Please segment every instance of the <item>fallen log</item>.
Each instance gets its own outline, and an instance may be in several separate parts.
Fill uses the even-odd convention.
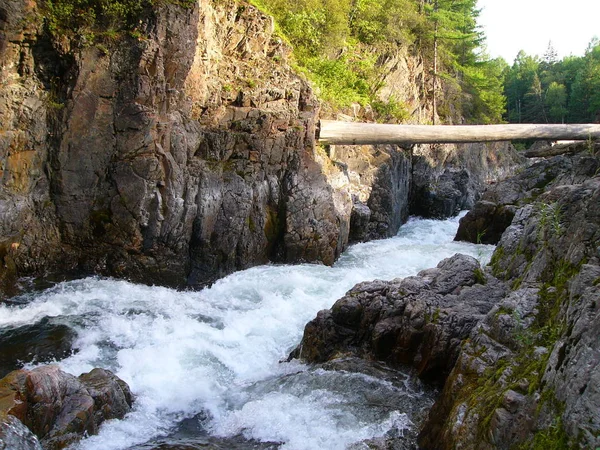
[[[484,125],[409,125],[345,122],[326,120],[321,120],[317,138],[323,144],[351,145],[390,144],[408,145],[422,143],[464,143],[494,141],[531,140],[577,140],[600,139],[600,124],[518,124]]]
[[[522,155],[529,158],[538,157],[549,157],[566,154],[572,154],[584,151],[588,151],[591,153],[597,153],[600,149],[598,143],[583,141],[578,141],[574,142],[564,143],[552,146],[535,149],[526,150]]]

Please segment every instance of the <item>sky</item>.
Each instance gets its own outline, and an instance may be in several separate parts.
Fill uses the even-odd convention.
[[[529,55],[543,56],[550,41],[558,53],[559,59],[571,55],[583,55],[588,44],[594,36],[600,37],[600,0],[478,0],[478,6],[481,10],[479,20],[487,39],[487,51],[491,57],[502,57],[511,65],[518,52],[523,49]]]

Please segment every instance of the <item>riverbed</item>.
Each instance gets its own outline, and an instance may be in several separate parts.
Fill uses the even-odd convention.
[[[357,282],[378,279],[386,280],[414,275],[420,270],[435,266],[442,259],[460,252],[476,257],[484,264],[488,262],[494,247],[453,242],[459,218],[439,221],[412,218],[393,238],[350,246],[333,267],[318,265],[266,265],[235,273],[200,291],[183,291],[133,284],[125,281],[92,277],[58,284],[44,291],[25,295],[11,306],[0,306],[0,327],[34,323],[46,317],[57,317],[77,332],[73,355],[56,362],[67,372],[77,375],[99,366],[111,370],[129,384],[135,396],[134,408],[124,419],[105,422],[98,435],[83,440],[75,448],[82,450],[109,450],[158,447],[175,443],[206,442],[236,442],[244,449],[244,442],[258,446],[246,448],[281,448],[287,450],[341,450],[364,440],[403,433],[411,428],[415,416],[431,402],[430,393],[408,372],[393,372],[384,367],[373,366],[360,370],[343,362],[313,367],[295,361],[285,362],[290,351],[300,342],[304,326],[321,309],[328,308]]]

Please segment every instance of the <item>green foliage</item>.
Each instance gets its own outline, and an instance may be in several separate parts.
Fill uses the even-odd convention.
[[[194,0],[42,0],[41,9],[48,29],[53,36],[58,37],[76,38],[86,44],[100,40],[111,43],[121,37],[123,31],[129,31],[133,33],[140,33],[136,28],[145,9],[165,3],[175,4],[188,9],[194,5]]]
[[[384,67],[388,57],[394,55],[400,45],[422,56],[427,70],[433,65],[433,49],[435,41],[439,53],[438,76],[443,77],[443,85],[452,86],[452,98],[440,106],[440,111],[449,118],[460,115],[467,116],[466,121],[474,123],[492,123],[501,120],[505,103],[502,91],[502,73],[506,64],[501,60],[489,60],[476,52],[483,39],[476,23],[478,13],[475,0],[439,0],[435,2],[414,0],[251,0],[254,4],[275,17],[279,31],[293,47],[297,65],[317,87],[321,97],[335,107],[343,107],[355,102],[362,104],[370,103],[381,121],[401,121],[409,119],[409,113],[402,100],[394,98],[383,100],[378,94],[385,78]],[[432,94],[425,90],[422,94],[425,99]]]
[[[600,41],[594,39],[590,43],[584,57],[569,56],[560,61],[556,60],[556,53],[550,46],[543,59],[530,56],[521,51],[517,56],[511,68],[505,71],[505,93],[508,104],[508,112],[506,117],[510,122],[555,123],[580,123],[593,122],[600,117]]]
[[[401,122],[409,118],[410,115],[405,104],[392,97],[386,102],[375,100],[371,102],[372,109],[376,112],[380,122],[388,123],[393,122]]]

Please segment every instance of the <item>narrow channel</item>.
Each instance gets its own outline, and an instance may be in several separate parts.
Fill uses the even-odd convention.
[[[328,308],[356,283],[374,279],[392,279],[411,275],[457,253],[470,254],[487,264],[494,247],[452,242],[458,223],[458,217],[444,221],[410,219],[393,238],[350,246],[333,267],[317,265],[266,265],[235,273],[198,292],[182,292],[109,279],[89,278],[59,284],[43,292],[21,297],[22,305],[0,306],[0,327],[34,323],[48,316],[59,319],[76,331],[75,353],[57,363],[66,371],[76,376],[97,366],[111,370],[128,383],[136,397],[134,409],[125,419],[104,424],[99,435],[84,439],[76,448],[82,450],[103,450],[157,448],[160,443],[183,442],[187,439],[235,439],[241,436],[252,442],[272,443],[259,448],[280,448],[288,450],[344,449],[354,443],[394,432],[401,433],[411,425],[411,415],[424,395],[418,381],[398,374],[386,380],[365,372],[350,371],[342,366],[309,367],[296,361],[282,362],[301,339],[304,326],[321,309]]]

